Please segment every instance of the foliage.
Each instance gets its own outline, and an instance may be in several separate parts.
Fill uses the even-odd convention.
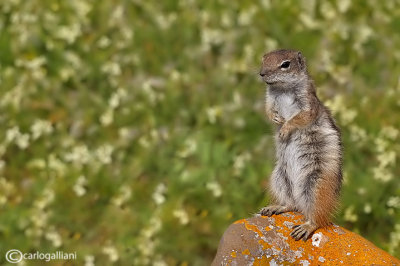
[[[342,129],[345,152],[345,184],[342,191],[342,205],[336,219],[337,223],[360,234],[396,256],[400,256],[400,168],[398,163],[400,152],[400,34],[400,2],[395,0],[281,1],[220,1],[170,0],[163,1],[119,0],[112,1],[76,0],[12,0],[0,2],[0,123],[0,216],[1,254],[14,247],[23,251],[56,252],[77,252],[77,263],[88,265],[148,265],[203,265],[211,262],[224,229],[235,220],[250,216],[267,203],[265,190],[266,182],[274,163],[273,128],[266,120],[263,109],[264,85],[257,77],[262,55],[267,51],[284,47],[301,50],[308,59],[309,70],[316,82],[319,96],[329,106]],[[41,261],[26,261],[33,265]]]

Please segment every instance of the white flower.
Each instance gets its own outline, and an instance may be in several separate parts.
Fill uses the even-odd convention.
[[[6,164],[4,160],[0,160],[0,173],[2,173]]]
[[[7,198],[9,195],[13,195],[15,192],[15,187],[13,183],[12,182],[8,182],[6,178],[2,177],[0,177],[0,190],[1,194],[0,199],[0,205],[3,205],[7,203]]]
[[[329,20],[335,18],[337,14],[331,3],[327,1],[322,1],[320,7],[320,11],[323,16]]]
[[[73,77],[75,73],[74,69],[68,66],[66,67],[61,67],[59,71],[59,74],[62,81],[66,81],[72,77]]]
[[[399,246],[400,242],[400,224],[395,224],[394,230],[390,235],[389,251],[392,255],[398,246]]]
[[[371,170],[373,171],[373,175],[374,179],[375,179],[384,183],[385,183],[393,179],[393,174],[386,168],[385,168],[378,166],[379,167],[375,167]]]
[[[110,258],[108,259],[112,262],[116,262],[119,258],[118,252],[116,248],[110,245],[103,247],[102,252]]]
[[[389,142],[385,139],[379,136],[378,137],[374,139],[374,143],[377,151],[382,153],[383,152],[386,150],[389,145]]]
[[[21,135],[20,130],[19,132],[19,128],[20,127],[16,126],[12,128],[11,128],[6,131],[6,142],[9,143],[14,141],[17,137],[17,136]]]
[[[191,139],[187,139],[184,144],[184,147],[180,150],[178,152],[178,156],[184,158],[185,158],[195,153],[197,149],[197,144],[195,140]]]
[[[271,8],[271,0],[261,0],[261,4],[264,9],[268,9],[267,10]]]
[[[232,19],[228,12],[224,12],[221,17],[221,24],[225,27],[232,27],[233,24]]]
[[[153,263],[152,265],[155,266],[168,266],[168,264],[164,261],[160,259],[156,259]]]
[[[379,167],[382,168],[386,168],[384,167],[395,165],[396,157],[396,152],[394,151],[389,151],[387,152],[378,154],[377,159],[379,163]]]
[[[350,125],[349,130],[350,128],[350,138],[354,143],[359,144],[363,144],[367,139],[368,138],[366,130],[356,125]]]
[[[74,24],[66,26],[62,26],[58,28],[57,29],[54,34],[54,35],[60,39],[64,40],[69,44],[70,44],[74,43],[78,36],[81,35],[81,27],[78,23],[74,23]]]
[[[19,109],[20,109],[21,101],[24,95],[24,90],[21,83],[15,86],[15,87],[8,91],[4,93],[4,94],[0,99],[0,104],[3,106],[12,105],[14,108]]]
[[[115,62],[106,62],[101,68],[102,72],[106,73],[112,76],[119,76],[121,73],[121,69],[119,64]]]
[[[40,56],[31,60],[27,60],[17,59],[16,62],[16,66],[20,67],[24,67],[31,70],[36,70],[43,66],[45,63],[46,65],[46,59],[44,56]]]
[[[264,44],[267,50],[275,50],[278,46],[278,42],[274,39],[270,38],[266,38],[264,42]]]
[[[82,60],[79,55],[74,52],[70,51],[66,51],[68,52],[65,52],[65,59],[72,67],[73,68],[77,69],[81,68],[82,64]]]
[[[396,196],[393,196],[389,198],[387,202],[387,206],[390,207],[391,207],[395,208],[400,209],[400,197]]]
[[[135,138],[137,134],[137,130],[134,128],[127,127],[123,127],[118,130],[119,139],[120,138],[122,142],[126,143],[130,143],[131,140]]]
[[[114,147],[108,144],[105,144],[101,146],[95,151],[95,154],[98,160],[103,164],[110,164],[112,161],[112,155],[114,148]]]
[[[172,13],[165,15],[161,13],[160,13],[154,17],[160,29],[165,30],[171,27],[172,23],[175,21],[176,21],[177,17],[176,13]]]
[[[156,188],[152,196],[153,199],[157,205],[160,205],[165,202],[165,198],[164,194],[166,191],[166,186],[162,183],[160,183]]]
[[[29,134],[21,134],[17,136],[15,141],[17,146],[21,149],[26,149],[29,145],[29,141],[30,137]]]
[[[399,130],[394,127],[390,126],[387,126],[383,127],[380,134],[383,136],[387,137],[387,138],[392,140],[396,140],[399,135]]]
[[[252,7],[239,13],[238,22],[239,25],[244,26],[250,25],[252,21],[254,14],[257,12],[257,8],[254,6],[250,6]]]
[[[247,152],[245,152],[235,157],[233,167],[234,171],[234,175],[236,176],[240,175],[240,174],[242,170],[245,166],[247,162],[251,159],[251,154]]]
[[[222,190],[220,186],[216,181],[211,181],[213,182],[209,182],[206,184],[206,188],[210,190],[212,193],[214,197],[220,197],[222,194]]]
[[[362,196],[366,194],[366,189],[363,187],[361,187],[357,189],[357,192],[359,195],[363,195]]]
[[[180,209],[176,209],[173,211],[173,215],[179,220],[180,224],[184,225],[188,224],[189,220],[189,218],[187,212],[182,208]]]
[[[116,92],[111,95],[109,102],[109,106],[113,109],[117,108],[119,106],[122,99],[127,96],[127,94],[125,90],[121,88],[119,88]]]
[[[117,5],[112,12],[109,20],[108,23],[109,26],[115,26],[119,23],[121,22],[121,21],[124,17],[124,7],[121,5]]]
[[[146,95],[151,103],[154,104],[156,102],[157,98],[157,94],[153,88],[153,86],[151,82],[149,81],[145,81],[142,86],[142,89],[143,91]]]
[[[350,206],[345,210],[344,215],[344,220],[347,221],[352,222],[356,222],[358,220],[358,216],[354,213],[354,206],[352,205]]]
[[[38,210],[44,210],[44,208],[48,206],[54,199],[54,192],[52,189],[48,188],[47,188],[43,191],[43,195],[34,201],[33,204]]]
[[[138,141],[141,146],[145,148],[149,148],[151,146],[151,142],[150,142],[149,138],[144,135],[140,137]]]
[[[221,44],[224,40],[223,36],[224,36],[222,31],[218,29],[204,28],[203,29],[201,33],[201,37],[202,43],[206,51],[207,50],[208,50],[210,44]]]
[[[131,188],[125,185],[121,187],[119,192],[118,195],[111,200],[112,204],[117,205],[115,206],[120,206],[124,204],[131,196],[132,192],[131,193]]]
[[[78,16],[82,18],[87,16],[87,15],[92,9],[90,2],[86,1],[78,0],[73,0],[75,1],[71,1],[76,12]]]
[[[95,257],[92,255],[86,255],[84,259],[85,263],[84,266],[95,266],[94,260],[95,262]]]
[[[46,120],[42,120],[38,119],[40,120],[35,120],[31,127],[32,137],[35,140],[39,138],[40,136],[45,135],[51,134],[53,130],[53,128],[50,122]]]
[[[344,108],[344,100],[342,95],[336,95],[333,99],[327,100],[325,103],[334,114],[338,113],[338,112]],[[326,52],[323,57],[325,57],[325,60],[331,56],[326,53],[328,52]]]
[[[111,108],[107,108],[106,112],[101,115],[100,120],[101,124],[104,126],[108,126],[113,122],[114,118],[114,110]]]
[[[350,124],[355,118],[357,115],[357,111],[354,109],[346,109],[341,112],[341,120],[344,125]]]
[[[373,36],[374,32],[367,24],[362,24],[358,29],[358,31],[357,31],[360,43],[364,43],[365,42],[372,36]]]
[[[106,36],[103,36],[98,40],[97,45],[99,48],[106,48],[111,44],[111,40]]]
[[[301,13],[299,16],[300,20],[304,25],[306,28],[311,29],[317,29],[320,25],[317,20],[316,20],[311,16],[310,15],[305,13]]]
[[[46,231],[45,238],[50,241],[51,241],[54,247],[60,247],[62,245],[62,241],[61,237],[58,233],[58,232],[54,230],[54,228],[47,232]]]
[[[120,99],[117,94],[113,94],[110,99],[109,102],[110,107],[114,109],[118,107],[120,103]]]
[[[351,4],[351,0],[339,0],[337,3],[338,9],[341,13],[345,13],[349,8]]]
[[[371,213],[372,209],[370,204],[368,203],[364,205],[364,212],[367,214]]]
[[[182,75],[181,74],[178,70],[174,69],[171,73],[170,75],[170,79],[173,81],[178,81],[180,80]]]
[[[219,116],[220,118],[222,111],[221,113],[221,108],[218,106],[214,106],[206,109],[206,113],[208,120],[211,124],[215,124],[216,121]]]
[[[57,173],[57,175],[61,177],[65,175],[66,169],[67,167],[63,161],[62,161],[58,158],[52,152],[48,157],[48,166],[49,168]]]
[[[87,184],[87,179],[84,177],[86,176],[80,175],[73,187],[73,189],[76,195],[79,197],[83,196],[86,192],[86,188],[85,187]]]
[[[73,147],[72,151],[66,154],[65,155],[65,159],[67,162],[71,162],[81,164],[87,164],[91,159],[91,155],[86,145],[81,144],[83,145]]]

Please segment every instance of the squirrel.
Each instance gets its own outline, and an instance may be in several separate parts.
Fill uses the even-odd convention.
[[[275,139],[277,162],[270,178],[270,194],[274,204],[263,208],[258,213],[264,216],[278,215],[285,212],[294,211],[302,213],[306,219],[305,223],[294,226],[290,235],[296,240],[302,239],[306,241],[316,229],[330,225],[330,220],[337,207],[342,183],[342,152],[341,133],[330,112],[318,99],[313,81],[308,73],[305,59],[301,52],[290,50],[277,50],[263,55],[261,69],[259,74],[267,85],[266,98],[266,112],[269,119],[277,125]]]

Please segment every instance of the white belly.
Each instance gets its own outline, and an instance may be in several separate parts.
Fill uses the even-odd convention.
[[[299,106],[298,108],[297,104],[294,99],[295,95],[287,93],[283,94],[282,94],[275,96],[274,107],[274,108],[278,113],[280,115],[286,120],[288,120],[291,118],[300,111]]]

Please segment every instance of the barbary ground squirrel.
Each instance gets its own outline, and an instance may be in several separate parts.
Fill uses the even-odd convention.
[[[278,126],[275,138],[277,162],[270,179],[270,188],[273,205],[262,208],[259,213],[266,216],[292,211],[298,211],[305,215],[306,222],[300,225],[294,226],[290,236],[297,240],[302,239],[306,241],[316,229],[330,224],[331,217],[337,207],[342,181],[342,151],[340,131],[336,125],[329,111],[317,98],[314,84],[307,71],[305,59],[300,52],[291,50],[277,50],[263,56],[260,74],[263,80],[267,83],[266,102],[266,115]]]

